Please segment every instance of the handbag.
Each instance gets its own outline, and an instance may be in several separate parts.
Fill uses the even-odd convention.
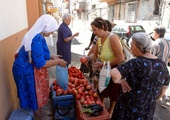
[[[67,90],[68,88],[68,71],[67,67],[62,67],[57,65],[56,68],[56,81],[59,86],[64,90]]]
[[[107,87],[109,83],[111,78],[110,73],[111,66],[110,65],[110,61],[105,62],[104,60],[104,63],[99,75],[99,81],[98,86],[99,92],[101,92]]]
[[[120,40],[123,48],[123,52],[125,57],[124,63],[130,60],[131,59],[135,58],[130,49],[124,42],[121,38]]]
[[[124,63],[130,60],[131,59],[135,58],[130,49],[124,42],[119,36],[119,38],[123,49],[124,57],[125,55],[125,60],[122,62]],[[109,43],[109,48],[112,52],[113,53],[112,49],[110,45],[110,37],[112,34],[109,35],[109,40],[108,45]]]

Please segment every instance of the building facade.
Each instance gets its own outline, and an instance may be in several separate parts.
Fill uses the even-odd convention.
[[[1,0],[0,9],[1,19],[0,26],[0,84],[0,120],[7,120],[11,114],[13,110],[17,108],[19,106],[18,103],[17,92],[15,83],[13,78],[12,71],[12,66],[14,59],[14,55],[17,49],[20,45],[22,39],[24,35],[42,13],[42,4],[41,6],[42,1],[40,0]]]

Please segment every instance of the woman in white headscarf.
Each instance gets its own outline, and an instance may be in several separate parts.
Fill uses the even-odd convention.
[[[67,65],[67,62],[62,59],[59,58],[59,56],[50,56],[50,53],[45,40],[44,37],[47,37],[52,34],[57,28],[58,30],[58,24],[55,19],[55,18],[50,15],[42,15],[35,23],[32,27],[25,35],[22,41],[21,45],[17,51],[15,56],[15,60],[13,66],[13,70],[12,68],[14,79],[16,83],[18,95],[20,102],[20,107],[23,108],[30,108],[35,111],[41,109],[42,106],[46,105],[49,95],[49,90],[48,73],[46,68],[57,65],[63,66],[63,67]]]

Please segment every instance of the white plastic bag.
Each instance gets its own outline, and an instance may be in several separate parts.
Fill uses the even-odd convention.
[[[110,61],[106,62],[108,63],[106,64],[105,60],[104,63],[99,75],[99,79],[98,88],[101,93],[108,85],[110,81],[111,76],[110,75],[110,69],[111,69],[110,65]]]

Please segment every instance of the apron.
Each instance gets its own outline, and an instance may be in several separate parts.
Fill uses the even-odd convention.
[[[36,92],[37,98],[38,108],[42,107],[46,105],[48,101],[50,89],[49,88],[49,83],[48,72],[46,68],[44,68],[38,69],[34,67],[34,74],[35,80]]]

